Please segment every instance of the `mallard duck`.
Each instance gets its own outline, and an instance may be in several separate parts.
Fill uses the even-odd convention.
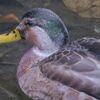
[[[91,51],[89,52],[94,53],[94,55],[99,57],[99,55],[100,57],[100,39],[95,38],[91,37],[92,38],[86,37],[84,37],[75,41],[76,42],[82,46],[88,49],[88,51]],[[100,58],[97,58],[99,59],[100,59]]]
[[[100,87],[99,83],[100,83],[99,75],[99,71],[100,63],[93,55],[84,49],[72,46],[67,45],[69,41],[68,31],[63,22],[60,18],[58,18],[60,17],[50,10],[43,8],[34,8],[33,10],[28,12],[22,17],[22,21],[20,23],[16,28],[16,29],[11,32],[6,34],[0,35],[0,43],[5,43],[17,41],[23,39],[28,40],[33,46],[29,51],[25,53],[23,57],[22,57],[17,70],[17,77],[19,85],[23,92],[34,100],[97,100],[99,97]]]

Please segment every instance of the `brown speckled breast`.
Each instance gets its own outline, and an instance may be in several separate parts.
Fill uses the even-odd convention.
[[[44,58],[39,57],[35,55],[32,55],[32,51],[31,50],[29,51],[23,56],[18,68],[17,75],[18,81],[21,88],[23,92],[34,100],[98,100],[92,97],[87,95],[88,94],[83,93],[71,88],[66,85],[64,85],[61,83],[48,78],[42,73],[38,65],[37,67],[35,64],[36,63],[39,61],[43,59]]]

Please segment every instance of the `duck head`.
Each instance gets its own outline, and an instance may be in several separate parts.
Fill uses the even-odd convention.
[[[63,22],[59,17],[59,16],[55,14],[55,13],[50,10],[43,8],[34,8],[34,9],[30,11],[23,15],[22,20],[19,25],[14,29],[16,30],[14,30],[9,33],[0,35],[0,43],[5,43],[17,41],[21,39],[25,39],[27,40],[35,46],[41,49],[48,48],[53,46],[53,48],[55,47],[59,47],[57,48],[64,46],[67,42],[68,44],[69,39],[68,32]]]

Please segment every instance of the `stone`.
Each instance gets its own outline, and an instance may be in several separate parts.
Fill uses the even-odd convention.
[[[82,17],[91,18],[100,18],[100,0],[63,0],[63,1],[67,8],[68,8],[73,11],[77,13]]]

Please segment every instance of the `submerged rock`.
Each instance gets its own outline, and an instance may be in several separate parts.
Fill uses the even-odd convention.
[[[78,13],[79,15],[83,17],[94,18],[100,18],[100,0],[63,0],[65,5],[67,6],[65,7],[67,7],[73,11]]]

